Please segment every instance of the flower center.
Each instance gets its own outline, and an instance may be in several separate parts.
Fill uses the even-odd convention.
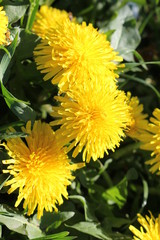
[[[42,153],[42,150],[40,149],[36,152],[32,152],[29,157],[29,161],[28,159],[26,166],[30,173],[34,175],[35,175],[36,172],[36,176],[38,171],[39,173],[42,172],[43,167],[44,169],[45,161],[45,155],[46,155],[44,151]]]
[[[97,127],[102,124],[102,121],[106,118],[106,114],[98,109],[93,109],[95,110],[89,110],[89,111],[85,113],[85,119],[84,117],[86,125],[86,126],[90,127],[92,130],[95,125],[97,126]]]

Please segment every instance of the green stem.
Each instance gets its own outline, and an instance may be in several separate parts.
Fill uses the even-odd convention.
[[[155,11],[153,9],[149,14],[144,20],[144,21],[141,25],[139,29],[140,34],[141,36],[143,32],[148,23],[153,15]]]
[[[146,62],[142,60],[143,61],[137,62],[131,62],[125,63],[125,67],[121,70],[119,67],[119,71],[118,69],[117,73],[121,73],[123,69],[123,73],[125,73],[131,70],[136,67],[141,66],[144,68],[144,65],[146,70],[146,65],[160,65],[160,61],[152,61]],[[133,51],[134,53],[134,55],[136,51]],[[136,54],[137,56],[135,57],[139,56]],[[140,54],[138,55],[140,56]]]
[[[98,161],[100,165],[99,174],[102,175],[107,184],[108,187],[112,187],[113,185],[112,181],[109,175],[106,171],[106,169],[103,164],[102,164],[100,160],[96,160]]]
[[[26,31],[30,31],[32,28],[32,27],[36,14],[37,11],[39,6],[39,0],[30,0],[31,3],[30,6],[28,18],[26,26]]]
[[[9,58],[11,58],[11,54],[9,52],[4,46],[0,46],[0,49],[4,50],[8,55]]]
[[[131,76],[127,74],[122,73],[124,74],[121,74],[121,76],[127,79],[135,81],[144,85],[150,88],[154,91],[158,98],[160,98],[160,93],[153,85],[149,84],[140,78],[133,76]]]
[[[112,181],[109,175],[105,170],[103,173],[102,171],[102,175],[108,186],[108,187],[112,187],[113,185]]]

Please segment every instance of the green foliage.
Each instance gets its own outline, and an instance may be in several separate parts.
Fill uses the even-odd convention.
[[[21,137],[22,138],[27,136],[27,134],[26,133],[18,132],[14,133],[10,132],[8,133],[4,133],[0,134],[0,140],[6,139],[4,140],[11,138]]]
[[[74,237],[72,237],[68,236],[69,232],[61,232],[61,233],[49,235],[41,238],[35,238],[31,240],[53,240],[51,239],[60,240],[71,240],[76,238]]]
[[[0,1],[0,5],[3,5],[9,19],[10,39],[11,43],[7,46],[0,47],[1,114],[0,125],[0,139],[2,143],[8,139],[27,136],[19,130],[28,120],[43,119],[46,123],[50,121],[49,113],[51,106],[55,104],[53,98],[57,93],[57,87],[43,81],[43,76],[36,68],[33,55],[34,49],[40,39],[31,31],[37,10],[44,4],[72,12],[79,22],[85,21],[92,24],[107,36],[113,46],[124,59],[125,67],[117,70],[120,77],[118,83],[119,89],[126,91],[131,91],[134,96],[138,96],[141,103],[144,103],[144,110],[150,116],[154,108],[159,107],[160,97],[159,81],[160,77],[159,65],[160,43],[159,35],[160,13],[159,1],[133,0],[134,1],[124,0],[119,1],[103,0],[76,1],[60,0],[8,0]],[[119,149],[100,160],[90,163],[84,168],[77,171],[76,177],[68,191],[70,196],[59,208],[59,212],[45,212],[41,220],[37,220],[37,215],[28,217],[21,204],[17,210],[14,206],[17,195],[16,190],[12,195],[7,194],[7,188],[5,184],[11,177],[3,173],[1,161],[0,184],[1,206],[0,204],[0,239],[7,240],[20,239],[45,240],[49,239],[60,240],[70,240],[74,239],[93,240],[99,239],[106,240],[128,240],[133,238],[128,228],[130,224],[135,224],[137,212],[145,214],[150,209],[155,216],[159,213],[160,187],[159,176],[151,175],[144,161],[150,159],[150,154],[139,149],[140,144],[126,137]],[[0,148],[0,160],[8,159],[8,155],[1,143]],[[17,133],[8,133],[7,129],[12,126],[17,129]],[[73,161],[82,161],[80,155]]]
[[[1,224],[3,224],[9,229],[21,234],[26,235],[27,235],[29,239],[34,239],[32,238],[43,236],[42,232],[41,231],[37,225],[39,223],[37,222],[27,220],[24,216],[10,209],[9,208],[2,205],[0,207],[0,220]]]
[[[127,179],[125,178],[121,180],[117,185],[118,186],[115,186],[111,188],[110,188],[103,192],[102,196],[106,201],[110,201],[112,204],[112,202],[117,204],[119,208],[122,208],[126,202],[127,196],[128,195],[127,188]]]
[[[107,236],[107,234],[103,232],[103,231],[99,225],[99,224],[93,222],[89,222],[85,221],[86,222],[80,222],[71,226],[67,226],[70,227],[79,231],[90,235],[97,238],[98,239],[111,240],[111,238]]]
[[[124,7],[120,8],[118,12],[116,17],[111,21],[109,23],[107,27],[107,30],[114,30],[114,31],[111,37],[111,43],[114,49],[116,49],[125,60],[130,61],[134,61],[133,54],[134,51],[139,44],[141,39],[140,36],[136,22],[135,17],[134,19],[133,13],[129,7],[130,6],[125,5]]]
[[[3,5],[9,19],[9,23],[12,24],[16,22],[23,17],[26,12],[27,8],[28,8],[29,4],[28,0],[26,0],[20,1],[22,0],[15,1],[7,0],[2,3],[2,5]]]
[[[20,100],[16,98],[6,89],[2,83],[1,84],[2,93],[7,104],[10,109],[19,119],[24,121],[25,122],[29,121],[30,119],[33,122],[35,119],[35,115],[36,115],[32,108],[31,108],[23,102],[25,101]]]
[[[8,48],[6,53],[3,54],[5,55],[1,55],[1,59],[0,72],[0,76],[1,82],[3,78],[6,70],[7,70],[7,68],[10,62],[12,57],[13,57],[15,50],[18,44],[18,34],[19,36],[18,30],[17,32],[12,43]]]
[[[66,211],[66,212],[53,213],[49,214],[44,214],[44,218],[43,216],[41,223],[41,227],[42,229],[46,229],[46,232],[50,232],[55,229],[56,229],[63,223],[74,216],[75,214],[75,213],[70,211]]]

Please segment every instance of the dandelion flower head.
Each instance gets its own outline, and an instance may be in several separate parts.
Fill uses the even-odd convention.
[[[148,127],[148,120],[146,119],[148,115],[143,113],[143,104],[140,104],[138,98],[136,97],[131,97],[131,93],[129,91],[127,94],[128,102],[128,104],[130,108],[131,120],[129,125],[129,129],[126,132],[127,135],[132,138],[137,140],[141,137],[142,133],[146,131]]]
[[[59,205],[63,203],[63,199],[62,196],[66,198],[68,197],[67,186],[71,184],[71,182],[74,178],[72,175],[72,170],[76,170],[77,168],[81,167],[81,164],[71,164],[63,148],[57,143],[55,135],[51,128],[48,124],[37,121],[33,124],[33,128],[31,131],[31,124],[30,120],[26,125],[26,128],[22,128],[22,132],[29,134],[29,135],[25,137],[26,144],[20,137],[8,139],[7,143],[5,146],[11,159],[7,160],[3,160],[3,164],[8,164],[7,170],[3,170],[4,173],[8,173],[13,177],[5,183],[5,186],[10,186],[8,192],[9,194],[19,188],[19,193],[15,206],[17,207],[21,202],[24,198],[23,208],[26,209],[27,207],[27,215],[32,215],[37,206],[37,217],[40,219],[43,214],[44,209],[51,212],[53,209],[57,212],[57,204]],[[16,132],[12,127],[9,131]]]
[[[59,129],[56,132],[59,137],[61,142],[65,144],[69,142],[71,143],[68,149],[69,152],[74,147],[73,155],[71,156],[75,157],[81,152],[83,151],[83,161],[89,162],[91,158],[95,161],[99,158],[103,158],[105,151],[108,155],[108,150],[114,151],[115,147],[120,145],[119,143],[125,135],[124,130],[128,124],[127,121],[129,118],[129,108],[126,102],[126,96],[124,92],[116,89],[117,88],[109,85],[111,84],[100,84],[98,80],[84,86],[82,85],[78,88],[73,91],[68,91],[65,96],[57,96],[56,99],[60,102],[60,106],[53,108],[52,116],[59,119],[52,121],[50,125],[61,125]]]
[[[117,70],[117,66],[116,62],[122,61],[122,57],[118,56],[111,46],[109,41],[106,40],[106,35],[101,33],[90,24],[87,26],[85,22],[80,25],[70,21],[66,20],[63,25],[60,25],[58,29],[50,29],[47,34],[47,38],[48,42],[42,41],[35,49],[34,53],[36,62],[38,66],[37,68],[43,73],[46,73],[44,80],[52,79],[52,84],[58,84],[61,91],[64,91],[74,84],[78,84],[87,81],[91,81],[95,76],[108,76],[108,80],[113,81],[118,78],[118,74],[114,72]]]
[[[38,11],[36,15],[36,19],[33,25],[32,31],[34,32],[43,39],[47,36],[46,35],[47,32],[51,27],[57,29],[57,26],[58,28],[59,24],[63,24],[66,19],[70,19],[70,15],[72,17],[71,13],[67,13],[65,10],[61,10],[54,8],[46,6],[48,5],[45,5],[41,6],[39,11]],[[75,21],[75,18],[71,19],[74,21]]]
[[[8,17],[6,15],[5,10],[4,12],[3,7],[0,7],[0,45],[6,44],[7,42],[6,37],[8,22]]]
[[[136,229],[134,226],[130,225],[129,229],[134,235],[134,240],[160,240],[160,213],[157,218],[154,218],[154,217],[150,211],[150,217],[146,215],[144,218],[141,214],[137,214],[138,218],[137,220],[141,225],[140,230]]]
[[[147,161],[146,160],[146,164],[152,165],[152,167],[150,169],[151,172],[154,173],[156,172],[159,176],[160,172],[160,109],[156,108],[153,112],[153,117],[150,118],[150,122],[148,126],[148,130],[147,132],[142,134],[141,139],[142,144],[141,145],[141,149],[152,151],[151,156],[153,158]]]

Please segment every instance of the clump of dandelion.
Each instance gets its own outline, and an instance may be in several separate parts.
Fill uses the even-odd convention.
[[[127,95],[128,100],[128,104],[130,108],[130,119],[131,119],[128,130],[126,131],[126,135],[127,135],[132,138],[135,139],[139,140],[140,139],[142,134],[148,129],[148,120],[146,119],[148,116],[148,115],[143,113],[143,104],[141,104],[139,103],[139,99],[136,97],[132,97],[130,92],[128,92]]]
[[[68,148],[68,152],[74,147],[73,157],[77,157],[78,153],[83,152],[83,161],[89,162],[91,158],[95,161],[99,158],[104,158],[104,153],[108,153],[109,149],[110,150],[114,151],[116,147],[118,147],[121,141],[125,135],[124,130],[127,128],[128,120],[130,116],[129,111],[129,107],[126,102],[126,96],[124,92],[117,89],[115,85],[106,84],[104,79],[101,83],[99,78],[93,82],[88,82],[88,85],[84,84],[71,91],[68,91],[64,96],[60,96],[54,97],[60,102],[60,106],[53,108],[52,116],[59,119],[52,121],[51,124],[52,126],[56,125],[60,125],[60,127],[57,131],[60,141],[66,144],[70,142],[70,146]]]
[[[64,10],[60,10],[55,8],[49,7],[46,5],[42,5],[44,6],[41,6],[39,11],[36,14],[36,18],[33,25],[32,31],[35,33],[43,39],[45,39],[46,35],[46,34],[50,28],[55,28],[56,30],[60,23],[61,24],[63,25],[64,21],[67,19],[69,19],[75,21],[75,18],[73,18],[71,13],[69,13]]]
[[[150,217],[146,215],[144,218],[141,214],[137,214],[138,218],[139,219],[137,219],[141,226],[139,230],[133,226],[131,224],[129,228],[132,233],[134,234],[133,238],[135,239],[133,240],[160,240],[160,213],[157,218],[154,218],[154,217],[150,211]]]
[[[106,40],[106,35],[101,33],[90,24],[89,23],[88,27],[84,21],[81,25],[67,20],[62,24],[57,28],[59,29],[51,28],[46,35],[46,39],[36,46],[34,53],[36,63],[38,69],[43,73],[45,73],[44,80],[52,79],[52,84],[58,84],[60,91],[64,92],[68,89],[74,85],[80,84],[86,81],[91,81],[96,76],[103,76],[105,79],[106,75],[108,81],[114,81],[119,76],[116,72],[117,66],[116,62],[119,62],[123,60],[122,57],[118,56],[117,54],[111,46],[109,41]]]
[[[5,10],[4,12],[3,7],[0,7],[0,45],[4,45],[7,44],[6,34],[7,34],[8,21],[8,17],[6,15]]]
[[[156,108],[153,112],[153,117],[150,118],[150,122],[148,125],[148,130],[147,132],[142,134],[141,136],[141,140],[142,144],[141,145],[141,149],[152,151],[151,156],[153,158],[145,162],[153,167],[150,168],[150,172],[160,174],[160,109]]]
[[[33,124],[33,129],[31,129],[31,123],[30,121],[26,124],[26,128],[22,128],[22,132],[29,134],[29,135],[25,137],[26,144],[20,137],[8,139],[7,143],[5,146],[11,159],[3,161],[3,164],[8,164],[7,170],[3,170],[4,173],[8,173],[12,176],[11,179],[6,182],[4,186],[10,186],[8,193],[10,194],[17,189],[19,192],[17,200],[15,204],[16,208],[24,199],[23,208],[27,209],[28,216],[32,214],[37,207],[38,216],[39,220],[43,214],[44,209],[51,212],[53,209],[57,212],[57,205],[63,204],[63,197],[68,198],[67,186],[71,184],[71,182],[74,178],[72,175],[72,171],[82,166],[82,164],[72,164],[65,151],[62,147],[56,140],[55,134],[51,128],[48,124],[37,121]],[[10,128],[11,133],[16,131],[12,128]]]

